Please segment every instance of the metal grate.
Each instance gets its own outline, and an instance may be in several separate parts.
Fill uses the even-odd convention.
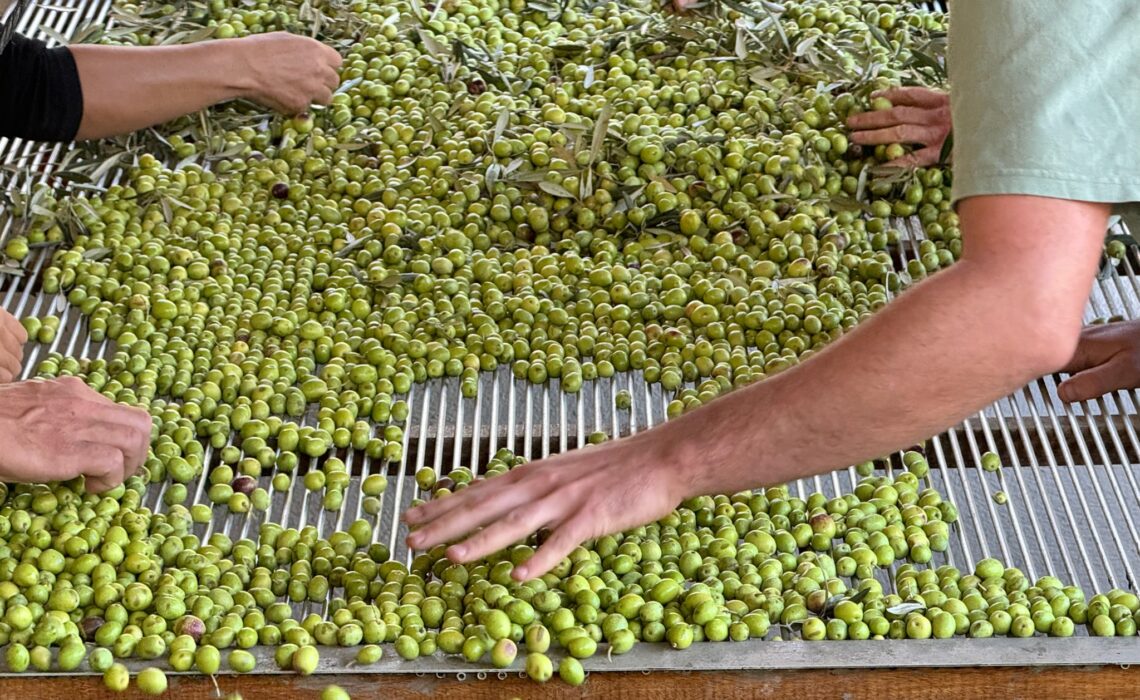
[[[1135,590],[1140,534],[1131,505],[1140,499],[1140,438],[1133,423],[1140,401],[1136,391],[1122,391],[1075,407],[1056,398],[1057,378],[1045,377],[999,401],[929,442],[930,484],[961,508],[948,553],[936,555],[932,563],[968,567],[989,554],[1022,568],[1031,579],[1051,572],[1092,592],[1119,586]],[[358,483],[370,473],[388,473],[391,482],[375,520],[374,539],[389,546],[394,558],[411,561],[398,515],[420,492],[411,474],[426,465],[441,475],[462,464],[476,470],[501,446],[531,459],[582,446],[593,431],[616,436],[641,432],[663,422],[670,397],[659,385],[647,385],[637,372],[586,383],[578,395],[561,393],[557,381],[539,388],[515,379],[506,368],[481,376],[477,399],[462,399],[457,378],[415,385],[405,397],[411,411],[404,429],[404,456],[395,465],[350,452],[344,457],[353,474],[342,508],[332,513],[322,509],[319,495],[307,492],[297,481],[287,493],[274,492],[268,512],[235,515],[220,507],[209,524],[194,526],[199,537],[220,531],[232,537],[255,536],[262,521],[275,521],[290,527],[312,524],[325,536],[363,515]],[[1020,639],[909,641],[905,645],[869,641],[760,643],[697,645],[680,655],[661,645],[641,644],[626,656],[590,659],[585,666],[592,670],[764,668],[1125,663],[1140,663],[1140,648],[1133,641],[1087,638],[1081,626],[1073,640]],[[51,346],[30,345],[25,362],[25,377],[47,352],[91,358],[109,355],[111,344],[90,342],[81,316],[61,295],[47,296],[39,291],[39,276],[51,253],[39,249],[28,259],[28,277],[0,279],[0,305],[18,316],[56,314],[64,320]],[[1127,258],[1094,285],[1085,320],[1113,315],[1140,318],[1140,256],[1131,248]],[[23,188],[45,176],[68,148],[0,139],[1,187]],[[51,41],[53,34],[67,36],[86,23],[105,21],[111,4],[65,0],[49,7],[37,6],[25,16],[21,30]],[[509,671],[484,671],[456,659],[439,656],[408,663],[390,656],[378,664],[352,672],[408,672],[507,677]],[[829,496],[852,491],[858,478],[852,468],[795,482],[790,489],[801,498],[817,490]],[[897,252],[903,263],[916,256],[922,228],[914,222],[899,221],[903,239]],[[323,650],[320,672],[344,671],[350,650]],[[983,451],[997,451],[1006,467],[997,474],[977,469]],[[189,485],[191,503],[206,502],[208,468],[197,483]],[[144,505],[161,509],[166,482],[153,485]],[[256,649],[260,672],[273,672],[272,650]],[[614,397],[619,390],[629,390],[633,402],[629,410],[615,410]],[[20,224],[0,212],[0,241]],[[991,496],[999,489],[1009,493],[1009,504],[999,507]],[[320,605],[304,604],[297,612],[320,612]],[[893,569],[881,573],[883,584],[891,586]],[[215,451],[207,447],[206,462],[212,466]],[[266,487],[274,474],[270,471],[259,480]]]

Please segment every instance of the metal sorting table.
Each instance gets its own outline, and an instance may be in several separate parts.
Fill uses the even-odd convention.
[[[1037,380],[929,441],[930,484],[961,509],[947,553],[935,555],[930,567],[945,563],[964,568],[989,555],[1021,568],[1032,579],[1049,573],[1082,587],[1089,595],[1116,587],[1137,590],[1136,570],[1140,568],[1140,538],[1134,504],[1140,500],[1140,436],[1135,425],[1140,393],[1125,390],[1079,405],[1066,405],[1057,398],[1057,376]],[[507,447],[531,459],[582,446],[593,431],[616,436],[634,434],[662,423],[670,396],[658,385],[647,385],[636,372],[585,384],[578,395],[562,394],[556,381],[537,388],[503,370],[481,377],[478,398],[462,399],[457,378],[415,385],[405,398],[411,410],[405,429],[403,461],[392,465],[349,452],[345,459],[354,474],[340,511],[324,512],[317,494],[308,493],[297,479],[289,493],[273,492],[270,510],[237,516],[221,506],[210,523],[194,527],[200,537],[221,531],[233,538],[256,537],[259,525],[268,519],[293,528],[312,523],[324,536],[362,516],[359,480],[371,473],[387,473],[391,481],[375,523],[374,538],[390,547],[394,558],[411,561],[398,515],[419,493],[412,473],[427,465],[440,474],[463,464],[477,471],[498,448]],[[584,663],[590,671],[616,671],[1116,664],[1140,663],[1140,645],[1133,640],[1091,638],[1078,626],[1076,637],[1065,640],[1046,638],[885,642],[867,641],[698,644],[679,654],[660,644],[638,644],[631,653],[609,659],[602,654]],[[80,357],[106,356],[112,344],[89,342],[80,313],[61,296],[40,293],[39,273],[49,262],[51,249],[34,249],[26,264],[28,276],[0,278],[0,305],[17,316],[56,314],[64,320],[52,345],[28,345],[24,366],[26,378],[49,351]],[[511,670],[491,670],[439,655],[407,663],[390,654],[373,666],[347,669],[353,650],[324,649],[319,672],[446,674],[459,677],[506,676],[520,672],[521,658]],[[1140,317],[1140,256],[1132,246],[1125,259],[1097,280],[1086,308],[1085,321],[1111,316]],[[20,24],[22,32],[52,42],[87,24],[109,20],[110,2],[59,1],[32,9]],[[14,190],[44,179],[69,147],[0,139],[0,189]],[[791,491],[802,498],[817,490],[829,496],[852,491],[857,480],[853,467],[791,484]],[[896,255],[903,263],[916,256],[922,228],[914,221],[897,221],[903,235]],[[978,469],[981,454],[989,449],[1001,455],[1005,469],[994,474]],[[20,221],[0,211],[0,243],[20,228]],[[255,648],[259,673],[275,673],[271,649]],[[191,502],[206,502],[207,471],[189,487]],[[143,505],[159,510],[166,482],[152,485]],[[628,411],[614,410],[614,393],[629,389],[634,402]],[[1009,493],[1008,505],[997,505],[991,495],[999,489]],[[297,613],[320,612],[320,606],[305,606]],[[207,465],[215,464],[214,451],[207,447]],[[259,479],[267,487],[272,473]],[[885,569],[883,583],[893,580]]]

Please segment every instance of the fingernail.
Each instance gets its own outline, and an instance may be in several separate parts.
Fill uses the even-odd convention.
[[[453,560],[458,561],[463,560],[466,554],[466,548],[461,545],[456,545],[448,548],[448,557]]]
[[[406,542],[409,547],[414,548],[418,548],[423,537],[421,534],[412,534],[407,537]]]
[[[529,577],[527,569],[525,566],[520,566],[515,568],[512,572],[512,577],[517,581],[526,581]]]

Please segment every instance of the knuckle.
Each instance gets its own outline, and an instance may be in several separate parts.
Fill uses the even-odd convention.
[[[503,522],[509,526],[522,526],[527,520],[528,513],[521,508],[516,508],[511,511],[503,518]]]
[[[85,385],[83,381],[77,377],[73,376],[65,376],[56,380],[60,386],[66,389],[76,390]]]

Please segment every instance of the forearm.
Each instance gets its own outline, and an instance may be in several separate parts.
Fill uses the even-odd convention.
[[[243,72],[236,69],[239,58],[235,42],[214,41],[187,45],[152,47],[130,47],[78,45],[70,47],[78,69],[85,107],[77,138],[81,140],[100,138],[145,128],[209,106],[241,96],[246,88],[238,78]]]
[[[1049,270],[1013,269],[998,260],[968,259],[918,286],[807,363],[721,399],[669,425],[682,462],[697,461],[688,478],[691,493],[732,491],[804,477],[886,454],[932,436],[1039,375],[1059,369],[1071,355],[1079,332],[1080,314],[1095,267],[1095,247],[1086,245],[1067,262],[1081,271],[1078,280],[1068,282],[1054,295],[1033,286],[1046,284]]]

